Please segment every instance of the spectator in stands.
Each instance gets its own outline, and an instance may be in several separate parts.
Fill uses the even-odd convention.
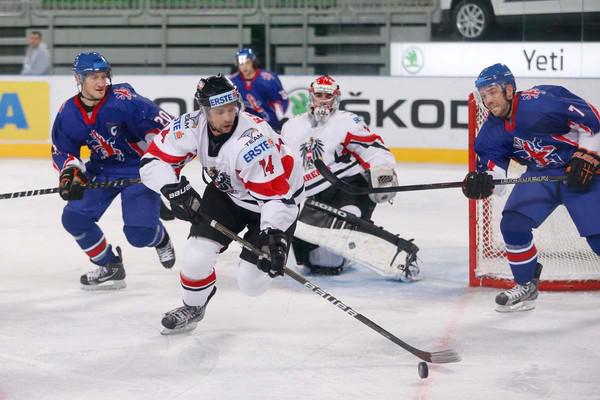
[[[29,43],[23,63],[22,75],[47,75],[49,72],[51,61],[50,53],[46,45],[42,40],[42,34],[38,31],[31,31],[29,38]]]
[[[236,54],[236,64],[238,72],[234,73],[230,78],[237,88],[243,100],[245,111],[258,116],[268,122],[273,129],[278,132],[281,130],[281,125],[288,119],[284,115],[288,107],[289,102],[286,91],[283,88],[278,76],[273,72],[259,69],[257,59],[255,54],[251,48],[240,48]]]

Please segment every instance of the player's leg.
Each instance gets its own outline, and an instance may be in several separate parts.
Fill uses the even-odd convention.
[[[161,322],[164,327],[162,334],[171,334],[193,330],[204,316],[209,301],[217,290],[215,267],[219,254],[226,249],[231,240],[214,229],[206,221],[199,224],[192,224],[189,237],[184,247],[183,255],[181,263],[180,280],[182,291],[183,306],[174,309],[164,314]],[[238,207],[234,205],[226,194],[208,185],[202,196],[201,211],[210,218],[218,221],[232,231],[238,233],[244,229],[245,225],[239,214]]]
[[[272,285],[273,279],[266,273],[260,270],[256,265],[258,260],[257,256],[245,248],[240,253],[240,261],[238,265],[237,276],[237,282],[241,292],[248,296],[258,296],[265,292]],[[260,222],[260,215],[246,210],[244,210],[245,219],[248,229],[243,238],[257,247],[259,246]],[[289,244],[292,240],[296,224],[294,222],[285,232]]]
[[[500,226],[504,241],[506,245],[507,259],[515,280],[516,285],[511,289],[499,293],[496,297],[497,312],[525,311],[535,308],[534,300],[538,297],[538,282],[542,267],[537,261],[538,255],[533,238],[533,229],[538,227],[552,212],[560,202],[557,192],[559,187],[553,183],[548,184],[537,184],[519,185],[514,188],[506,204]]]
[[[128,242],[135,247],[151,247],[155,248],[162,266],[166,268],[172,268],[175,263],[175,251],[167,231],[159,218],[161,201],[159,195],[142,184],[136,184],[122,189],[121,194],[121,200],[122,214],[124,223],[123,230]]]
[[[376,204],[371,201],[367,195],[352,195],[344,192],[334,187],[332,187],[314,196],[315,200],[319,201],[337,208],[364,219],[370,219]],[[336,254],[322,247],[316,246],[308,246],[298,239],[294,239],[297,243],[294,250],[296,255],[296,248],[298,248],[298,252],[303,248],[306,255],[303,258],[304,263],[314,274],[337,275],[342,272],[346,261],[343,257]],[[345,181],[359,187],[367,187],[368,183],[361,174],[344,179]],[[308,210],[302,212],[310,212]],[[302,222],[302,214],[300,218]]]
[[[91,290],[100,289],[117,289],[125,287],[125,271],[123,266],[121,253],[119,247],[116,254],[97,223],[118,193],[118,189],[95,189],[86,191],[82,200],[69,201],[62,211],[62,225],[75,239],[80,248],[86,253],[92,263],[99,267],[81,276],[80,281],[82,288]]]

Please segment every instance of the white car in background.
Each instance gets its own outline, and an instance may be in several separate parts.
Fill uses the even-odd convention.
[[[441,20],[442,25],[453,30],[464,40],[476,40],[483,39],[495,25],[506,27],[522,24],[526,15],[531,22],[542,23],[546,20],[556,23],[567,25],[574,24],[581,24],[583,14],[590,14],[595,20],[596,27],[600,22],[600,0],[455,0],[440,0]]]

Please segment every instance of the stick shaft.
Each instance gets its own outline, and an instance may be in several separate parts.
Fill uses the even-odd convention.
[[[36,196],[57,193],[60,191],[60,188],[56,187],[55,188],[35,189],[25,191],[8,193],[0,194],[0,200],[5,199]],[[142,181],[138,178],[132,179],[120,179],[111,181],[103,182],[92,182],[86,185],[86,189],[104,188],[108,188],[126,186],[139,183]]]

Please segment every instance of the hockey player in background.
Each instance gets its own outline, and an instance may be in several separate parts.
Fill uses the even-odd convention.
[[[183,306],[166,313],[162,318],[163,335],[192,330],[204,316],[207,304],[216,291],[216,277],[215,266],[219,254],[227,248],[231,240],[213,228],[199,215],[198,210],[206,217],[219,222],[237,234],[247,228],[244,238],[251,243],[269,253],[271,260],[261,259],[247,249],[242,250],[237,272],[238,286],[243,293],[250,296],[260,295],[270,286],[273,278],[283,274],[288,252],[288,244],[293,236],[300,202],[303,197],[302,166],[291,155],[279,137],[263,119],[245,112],[238,91],[229,79],[219,74],[199,81],[195,97],[199,110],[179,116],[153,141],[141,162],[142,183],[167,198],[177,218],[191,222],[190,234],[185,247],[180,276],[180,281],[183,291]],[[181,168],[197,156],[210,180],[201,198],[184,176],[180,176]]]
[[[313,199],[358,217],[374,227],[369,220],[377,204],[391,201],[396,193],[353,195],[334,187],[320,175],[313,163],[320,158],[331,171],[348,183],[365,188],[398,185],[397,177],[394,169],[396,164],[394,156],[385,146],[381,137],[370,130],[362,118],[353,113],[338,109],[341,93],[339,84],[330,76],[325,75],[316,78],[309,86],[310,111],[291,119],[283,126],[282,137],[303,161],[306,195]],[[297,234],[293,246],[297,262],[304,265],[316,274],[336,275],[341,273],[348,262],[346,255],[332,250],[338,247],[337,240],[347,232],[337,231],[327,226],[331,219],[312,208],[305,205],[300,216]],[[414,244],[399,238],[406,246],[392,246],[391,258],[396,258],[400,250],[408,251],[407,262],[398,269],[398,264],[379,266],[373,262],[377,257],[384,256],[385,250],[378,253],[378,248],[387,244],[381,238],[368,236],[367,242],[357,238],[356,243],[363,243],[365,257],[358,257],[354,260],[389,278],[405,280],[412,280],[417,276],[416,255],[418,249]],[[358,244],[355,251],[362,251]],[[323,229],[312,229],[316,225]],[[325,245],[331,239],[332,245]],[[385,232],[389,236],[398,236]],[[310,230],[303,234],[305,228]]]
[[[600,256],[600,215],[597,211],[600,203],[600,182],[595,178],[600,165],[600,114],[596,108],[562,86],[542,85],[518,92],[513,73],[503,64],[495,64],[483,70],[475,82],[476,90],[489,114],[476,139],[477,170],[468,173],[463,183],[463,192],[469,199],[484,199],[506,186],[494,187],[493,178],[505,178],[511,158],[528,167],[523,176],[567,175],[566,183],[551,182],[516,185],[510,195],[504,208],[500,228],[506,245],[508,262],[513,274],[516,285],[512,288],[496,295],[497,311],[504,312],[529,310],[535,307],[534,302],[538,295],[538,282],[542,268],[533,239],[532,229],[539,227],[558,205],[564,204],[581,236],[585,238],[593,251]]]
[[[286,92],[283,88],[281,83],[276,73],[260,69],[255,54],[251,48],[240,48],[236,54],[236,66],[238,71],[229,77],[238,89],[243,100],[245,111],[262,118],[277,132],[281,131],[281,126],[285,120],[284,115],[287,110],[289,103]]]
[[[150,140],[171,120],[171,116],[162,110],[151,101],[141,96],[127,83],[111,84],[111,66],[100,53],[79,53],[72,66],[79,93],[65,102],[61,107],[55,119],[52,131],[52,152],[53,166],[60,172],[59,185],[61,197],[68,202],[63,211],[62,224],[89,258],[98,268],[81,276],[80,281],[83,289],[117,289],[125,287],[125,271],[120,247],[113,248],[97,223],[114,199],[120,194],[124,234],[130,244],[136,247],[154,247],[164,268],[171,268],[175,262],[175,253],[167,231],[159,220],[160,197],[141,183],[128,186],[85,190],[87,183],[111,181],[124,178],[139,178],[139,161]],[[91,150],[90,162],[83,163],[79,149],[84,145]]]

